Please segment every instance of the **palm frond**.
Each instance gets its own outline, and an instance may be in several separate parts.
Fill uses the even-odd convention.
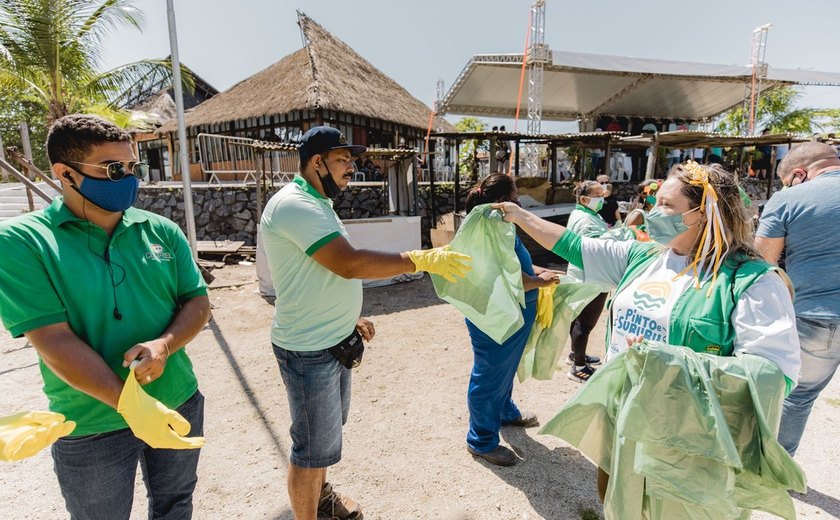
[[[80,14],[85,17],[76,34],[76,39],[89,39],[100,42],[103,35],[110,30],[127,26],[141,29],[142,14],[133,4],[133,0],[104,0],[90,12],[81,11]]]
[[[122,106],[133,105],[132,101],[149,92],[154,93],[171,87],[173,78],[171,59],[165,59],[144,60],[124,65],[98,75],[91,78],[89,89],[106,94],[111,101],[111,106]],[[193,94],[195,87],[195,80],[191,71],[187,67],[182,65],[181,70],[182,86],[187,91]]]

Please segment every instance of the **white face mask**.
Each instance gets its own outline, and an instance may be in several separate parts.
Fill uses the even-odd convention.
[[[600,210],[603,206],[604,198],[602,197],[591,197],[587,203],[586,206],[596,212]]]

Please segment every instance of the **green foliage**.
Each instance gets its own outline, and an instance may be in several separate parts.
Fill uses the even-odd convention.
[[[840,109],[795,108],[802,95],[801,89],[791,86],[787,86],[763,92],[760,97],[758,102],[755,128],[757,133],[766,128],[772,133],[781,133],[786,132],[808,134],[837,127],[840,122]],[[749,119],[749,108],[741,104],[725,113],[717,128],[717,131],[733,135],[742,135],[748,133]]]
[[[3,147],[15,147],[22,152],[23,148],[20,132],[20,122],[26,122],[29,127],[34,164],[43,171],[48,167],[48,161],[46,156],[45,145],[47,129],[44,111],[36,104],[22,100],[8,91],[0,88],[0,136],[2,140]]]
[[[104,37],[113,30],[140,29],[142,17],[131,0],[0,0],[0,116],[0,128],[5,146],[19,145],[19,136],[15,137],[21,121],[26,121],[30,128],[34,159],[39,168],[46,167],[44,141],[47,129],[54,120],[70,113],[90,113],[100,115],[122,126],[137,126],[135,114],[120,107],[130,93],[171,82],[171,62],[167,60],[145,60],[128,64],[103,72],[99,68]],[[190,90],[195,87],[191,74],[183,68],[184,87]]]
[[[477,180],[478,170],[477,151],[487,151],[490,147],[486,140],[481,141],[472,139],[463,141],[460,146],[459,157],[459,164],[460,174],[468,177],[473,180]],[[455,124],[455,127],[458,132],[482,132],[487,130],[487,125],[479,119],[474,117],[464,117]]]

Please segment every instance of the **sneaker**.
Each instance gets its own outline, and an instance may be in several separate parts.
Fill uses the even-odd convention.
[[[514,466],[518,461],[516,454],[510,449],[504,446],[500,445],[492,451],[485,453],[481,453],[474,451],[471,447],[467,446],[467,450],[475,457],[481,458],[492,464],[500,466]]]
[[[326,482],[322,489],[318,507],[318,520],[363,520],[363,515],[359,504],[352,499],[335,492],[329,482]]]
[[[537,426],[540,424],[536,415],[530,412],[522,412],[520,418],[510,421],[506,421],[502,422],[502,426],[511,426],[527,428]]]
[[[585,355],[586,363],[588,365],[601,365],[601,359],[596,356]],[[566,360],[566,364],[570,366],[574,366],[574,354],[570,353]]]
[[[572,380],[577,382],[584,383],[594,374],[596,370],[589,365],[586,365],[582,367],[573,366],[568,374],[568,378]]]

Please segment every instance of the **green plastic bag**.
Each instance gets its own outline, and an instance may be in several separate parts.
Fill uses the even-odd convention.
[[[550,328],[544,328],[536,320],[532,328],[516,373],[521,383],[531,376],[538,380],[548,380],[552,378],[560,356],[564,348],[568,337],[571,324],[580,313],[603,289],[598,285],[582,283],[569,276],[561,276],[560,283],[556,288],[553,295],[553,319]]]
[[[807,489],[804,473],[777,442],[776,436],[785,386],[784,378],[777,366],[763,358],[748,354],[724,357],[696,353],[687,348],[649,342],[622,353],[597,372],[541,431],[568,440],[610,475],[604,509],[606,518],[628,520],[749,518],[751,510],[762,510],[790,520],[796,516],[788,490],[803,492]]]
[[[514,250],[515,240],[515,225],[502,221],[500,212],[486,204],[475,207],[464,220],[449,246],[450,250],[470,255],[472,269],[467,276],[452,284],[436,274],[431,276],[435,290],[440,298],[450,303],[463,313],[472,323],[493,340],[501,344],[512,336],[524,323],[522,308],[525,304],[521,265]]]

